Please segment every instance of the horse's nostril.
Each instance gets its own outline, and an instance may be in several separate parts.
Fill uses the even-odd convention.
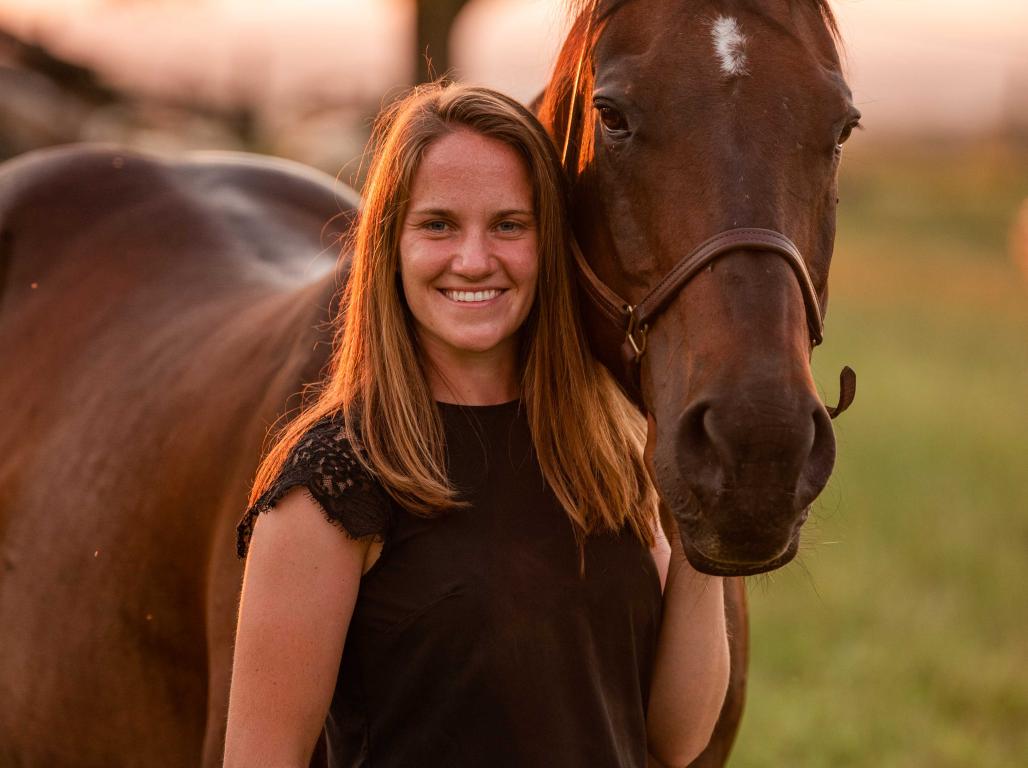
[[[682,424],[683,438],[694,447],[702,446],[710,442],[708,426],[708,418],[711,413],[711,409],[708,405],[701,403],[693,406],[683,415]]]
[[[797,483],[797,501],[804,505],[811,503],[818,495],[827,483],[833,469],[836,453],[836,445],[832,423],[825,408],[818,402],[813,411],[812,418],[814,427],[813,440],[810,450]]]
[[[702,401],[693,404],[681,414],[678,425],[676,443],[676,454],[677,462],[689,485],[697,495],[702,503],[709,502],[711,494],[716,492],[723,484],[723,469],[725,462],[718,444],[718,433],[713,409],[708,402]]]

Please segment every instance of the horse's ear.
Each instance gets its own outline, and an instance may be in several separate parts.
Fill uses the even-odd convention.
[[[540,92],[532,99],[527,104],[527,108],[538,117],[539,116],[543,101],[546,95],[546,89]]]

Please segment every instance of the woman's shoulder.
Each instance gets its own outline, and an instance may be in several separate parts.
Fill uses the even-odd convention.
[[[296,472],[303,474],[314,472],[325,477],[326,489],[331,487],[331,481],[338,479],[348,485],[362,474],[367,474],[357,456],[358,446],[354,444],[348,436],[345,424],[341,416],[330,414],[313,423],[297,440],[284,462],[280,471],[280,476]]]
[[[293,445],[274,479],[244,514],[237,527],[237,554],[244,558],[258,514],[269,512],[293,488],[302,487],[322,508],[328,520],[353,539],[371,537],[384,538],[391,522],[391,507],[387,494],[357,456],[360,448],[351,441],[341,416],[329,415],[312,424]]]

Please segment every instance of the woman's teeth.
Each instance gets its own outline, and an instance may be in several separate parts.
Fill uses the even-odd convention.
[[[468,291],[446,290],[442,292],[451,300],[458,302],[481,302],[490,300],[500,295],[501,291],[495,289],[480,291]]]

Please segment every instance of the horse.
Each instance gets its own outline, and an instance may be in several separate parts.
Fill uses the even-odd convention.
[[[268,429],[298,404],[305,384],[316,381],[329,356],[329,319],[348,260],[329,258],[353,217],[357,198],[329,178],[283,162],[213,155],[171,160],[110,148],[66,148],[29,155],[0,167],[0,359],[16,362],[0,378],[0,399],[18,405],[0,427],[0,620],[5,626],[0,666],[0,763],[15,765],[220,765],[241,565],[233,556],[233,530]],[[827,479],[835,453],[827,411],[816,398],[809,368],[811,341],[818,339],[834,230],[836,148],[856,122],[839,69],[830,14],[818,0],[753,2],[706,20],[694,11],[719,7],[675,0],[627,0],[589,4],[575,20],[539,107],[574,180],[572,204],[581,251],[582,307],[593,348],[650,416],[650,469],[692,564],[711,573],[743,575],[782,566],[795,552],[795,535],[810,502]],[[711,745],[693,765],[723,765],[737,726],[745,680],[745,599],[740,580],[726,580],[733,655],[732,687]]]
[[[856,375],[847,367],[840,376],[840,404],[826,409],[817,394],[810,367],[812,348],[822,340],[829,267],[834,246],[838,171],[843,145],[861,121],[841,69],[838,28],[827,0],[755,0],[740,2],[687,2],[683,0],[588,0],[572,4],[578,11],[546,90],[536,100],[537,112],[559,144],[572,184],[574,230],[581,246],[582,306],[591,347],[649,416],[647,452],[666,523],[677,526],[687,558],[698,570],[724,576],[732,659],[730,687],[712,741],[693,766],[723,766],[740,722],[745,691],[749,636],[743,576],[780,568],[796,555],[801,527],[834,466],[835,444],[830,421],[853,402]]]
[[[0,166],[0,398],[6,404],[0,436],[0,536],[2,541],[0,691],[0,764],[7,766],[200,765],[220,765],[220,738],[207,734],[223,731],[241,568],[233,553],[235,520],[239,516],[265,435],[303,383],[317,380],[332,340],[326,323],[342,272],[334,269],[336,227],[345,232],[357,199],[330,179],[293,163],[213,155],[164,160],[109,148],[68,147],[32,153]]]

